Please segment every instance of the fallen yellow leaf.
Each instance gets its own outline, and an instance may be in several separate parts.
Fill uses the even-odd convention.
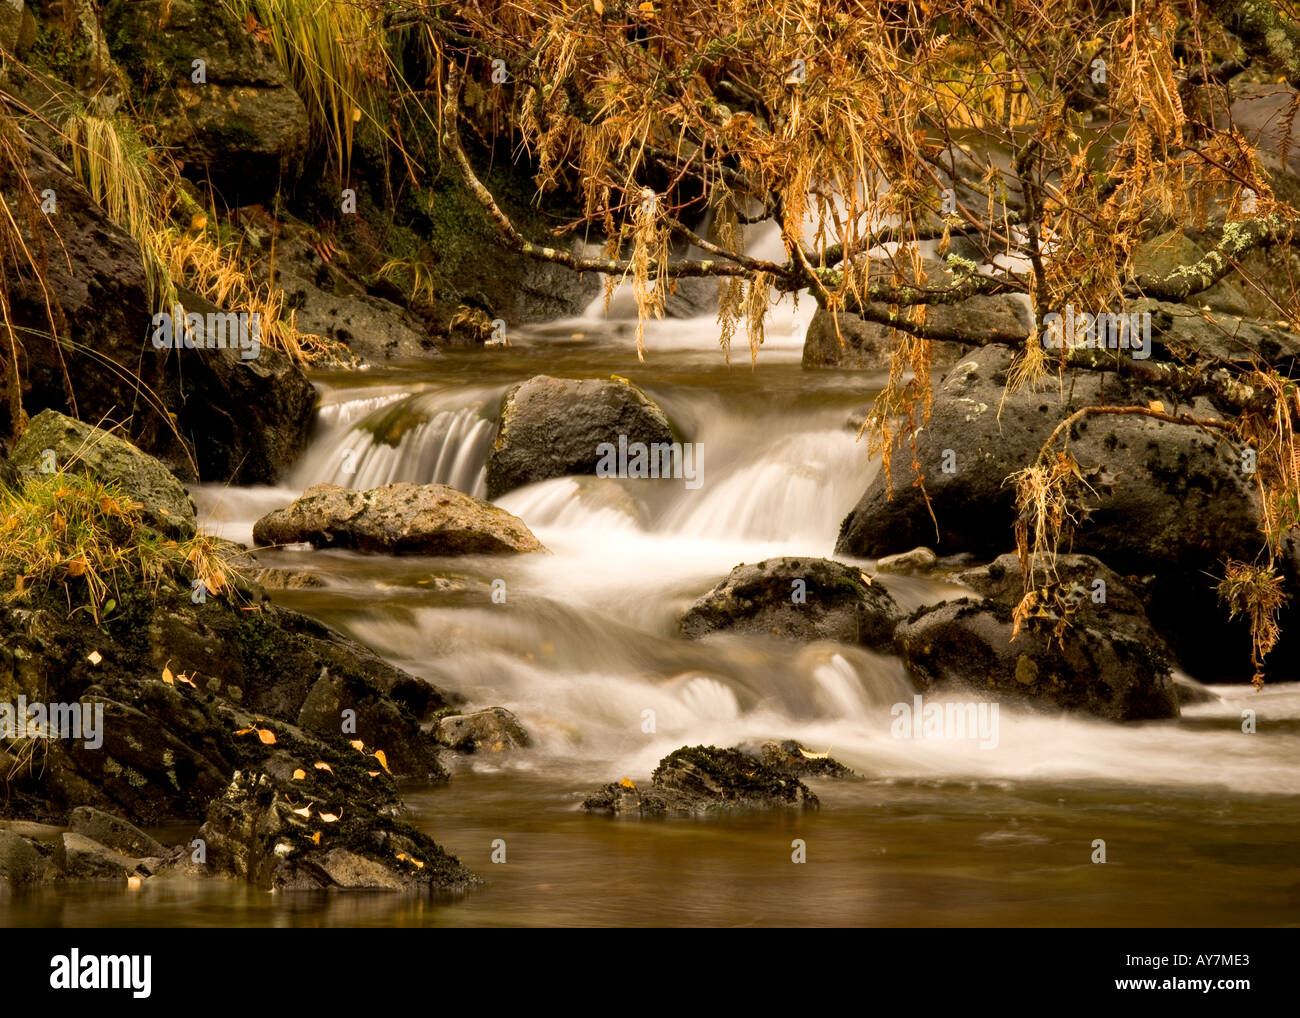
[[[328,763],[321,761],[319,761],[314,764],[314,769],[323,770],[333,774],[332,769]]]
[[[292,779],[295,780],[303,780],[306,776],[306,770],[299,768],[293,772]]]
[[[359,751],[364,751],[364,744],[362,740],[352,740],[350,743],[351,746]]]
[[[636,787],[633,781],[629,778],[623,777],[620,782],[620,785],[623,787],[635,789]]]
[[[259,738],[262,743],[266,745],[275,744],[276,740],[274,733],[266,729],[256,729]]]
[[[316,831],[311,835],[310,839],[314,844],[319,845],[322,837],[322,832]]]
[[[309,803],[307,806],[297,809],[291,810],[295,814],[306,818],[310,818],[311,812],[311,806]]]
[[[341,814],[323,813],[318,815],[323,822],[330,823],[336,822],[341,818]]]
[[[162,681],[167,684],[172,685],[174,684],[174,678],[173,674],[169,668],[165,666],[162,672]]]
[[[385,772],[391,773],[391,772],[386,761],[386,756],[382,750],[377,750],[373,755],[378,761]]]
[[[97,650],[92,652],[86,657],[92,664],[97,665],[102,662],[103,658],[101,654]],[[19,577],[20,581],[25,578]]]

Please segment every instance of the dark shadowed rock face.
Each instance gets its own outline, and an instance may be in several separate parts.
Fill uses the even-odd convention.
[[[271,49],[221,4],[197,0],[112,0],[104,5],[103,22],[110,50],[137,88],[151,121],[161,133],[161,142],[177,154],[185,174],[205,187],[211,184],[230,207],[259,203],[299,177],[310,136],[305,103],[289,84]],[[195,59],[203,59],[205,82],[193,82]]]
[[[628,443],[673,443],[672,427],[663,411],[639,389],[618,381],[561,379],[542,375],[510,388],[503,397],[499,429],[487,465],[487,491],[490,499],[519,487],[556,477],[595,473],[601,457],[598,447],[607,442],[616,446],[623,435]]]
[[[639,789],[627,779],[605,786],[584,801],[583,808],[591,812],[630,813],[644,816],[669,814],[694,815],[787,808],[818,809],[818,799],[797,777],[772,767],[755,757],[735,749],[697,746],[678,749],[663,759],[652,775],[649,788]]]
[[[1023,628],[1012,643],[1012,611],[999,603],[962,599],[919,614],[897,628],[895,644],[918,688],[947,690],[967,688],[986,696],[1004,696],[1049,707],[1082,712],[1113,720],[1148,720],[1178,717],[1178,702],[1168,663],[1144,644],[1120,633],[1079,625],[1066,630],[1062,646],[1047,630]]]
[[[57,213],[36,218],[42,229],[33,234],[26,217],[19,215],[17,221],[25,243],[38,259],[44,251],[46,280],[55,308],[61,345],[49,340],[50,327],[45,292],[31,273],[15,272],[8,284],[12,318],[23,345],[20,364],[27,387],[22,402],[30,415],[48,407],[73,415],[85,421],[128,423],[127,436],[149,450],[164,424],[140,393],[160,388],[164,357],[147,342],[150,302],[140,248],[127,232],[112,222],[60,160],[40,146],[32,143],[27,170],[36,195],[49,188],[57,194]],[[18,193],[17,179],[0,180],[7,193]],[[0,418],[0,438],[11,432],[12,422]]]
[[[394,554],[454,555],[463,554],[494,554],[537,551],[543,546],[517,517],[491,504],[444,485],[421,485],[398,483],[364,492],[353,491],[328,484],[315,485],[288,508],[270,513],[255,523],[254,540],[259,544],[285,544],[305,542],[321,547],[336,547]]]
[[[890,645],[895,625],[903,618],[903,611],[881,585],[868,581],[859,569],[828,560],[788,557],[737,566],[726,578],[692,605],[680,622],[681,634],[694,639],[716,632],[725,631],[760,634],[801,641],[832,640],[881,648]]]
[[[318,393],[299,366],[284,354],[263,344],[256,358],[244,358],[239,349],[168,349],[163,396],[169,408],[174,408],[176,428],[198,467],[198,480],[253,484],[272,484],[291,467],[306,448]],[[176,469],[188,468],[189,459],[173,435],[163,434],[156,453]],[[189,291],[181,291],[181,302],[186,311],[207,315],[223,310]]]
[[[1155,575],[1147,610],[1153,624],[1165,636],[1188,671],[1207,682],[1250,678],[1249,629],[1239,620],[1229,623],[1214,590],[1224,557],[1252,561],[1262,547],[1255,482],[1242,468],[1241,450],[1229,441],[1196,428],[1135,417],[1096,416],[1083,419],[1070,435],[1069,451],[1084,468],[1099,468],[1113,480],[1085,500],[1092,511],[1073,536],[1072,552],[1096,555],[1124,575]],[[1032,463],[1053,429],[1076,408],[1094,405],[1177,405],[1167,394],[1099,372],[1066,373],[1063,388],[1053,380],[1037,392],[1003,393],[1011,351],[990,348],[973,351],[938,386],[930,422],[917,436],[917,452],[940,535],[905,463],[895,467],[892,492],[881,471],[841,526],[837,553],[877,558],[928,543],[942,556],[966,551],[991,560],[1013,541],[1014,489],[1005,478]],[[1221,416],[1207,401],[1178,409],[1211,419]],[[1272,657],[1274,666],[1282,669],[1288,652],[1281,644]]]

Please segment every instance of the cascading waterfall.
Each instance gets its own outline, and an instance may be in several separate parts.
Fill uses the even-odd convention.
[[[325,432],[293,474],[293,483],[304,488],[319,482],[363,490],[397,482],[445,484],[481,498],[486,494],[485,466],[496,423],[484,416],[488,400],[469,401],[461,394],[449,402],[441,392],[423,393],[356,401],[328,411],[323,408],[319,422]]]

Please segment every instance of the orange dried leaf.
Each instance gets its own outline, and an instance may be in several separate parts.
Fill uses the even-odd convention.
[[[382,750],[377,750],[373,755],[378,761],[385,772],[391,773],[386,761],[386,756]]]
[[[303,780],[306,776],[306,770],[299,768],[294,770],[292,777],[293,780]]]
[[[323,770],[333,774],[332,769],[329,764],[323,761],[317,761],[314,765],[314,769]]]
[[[262,743],[266,745],[271,745],[276,743],[276,737],[272,731],[265,729],[256,729],[259,738]]]

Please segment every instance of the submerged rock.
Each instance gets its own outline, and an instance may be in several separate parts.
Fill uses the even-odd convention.
[[[804,641],[825,640],[862,644],[877,648],[889,646],[895,626],[905,615],[883,586],[872,582],[857,568],[824,559],[787,557],[736,566],[726,578],[695,602],[680,620],[681,634],[693,640],[721,630],[757,634]]]
[[[815,794],[797,778],[737,749],[696,746],[678,749],[660,761],[647,788],[641,789],[627,779],[604,786],[584,801],[583,808],[589,812],[634,813],[644,816],[671,814],[698,815],[783,808],[818,809],[819,802]]]
[[[967,598],[922,610],[896,629],[895,644],[919,690],[967,688],[985,695],[995,694],[1059,709],[1078,711],[1111,720],[1145,720],[1177,717],[1180,710],[1168,662],[1146,644],[1120,632],[1081,624],[1066,629],[1060,643],[1049,630],[1025,625],[1012,643],[1012,610],[995,601],[977,602]]]
[[[307,542],[319,547],[339,547],[379,553],[440,555],[517,553],[540,550],[543,546],[520,519],[496,506],[441,484],[419,485],[402,482],[362,492],[322,483],[309,489],[288,508],[272,512],[257,521],[252,532],[257,545]]]
[[[594,379],[578,380],[539,375],[508,390],[502,399],[499,429],[486,467],[487,492],[490,499],[525,485],[561,476],[594,474],[602,457],[601,444],[617,445],[622,437],[630,449],[635,442],[648,445],[674,443],[672,428],[664,411],[637,387],[624,382]]]

